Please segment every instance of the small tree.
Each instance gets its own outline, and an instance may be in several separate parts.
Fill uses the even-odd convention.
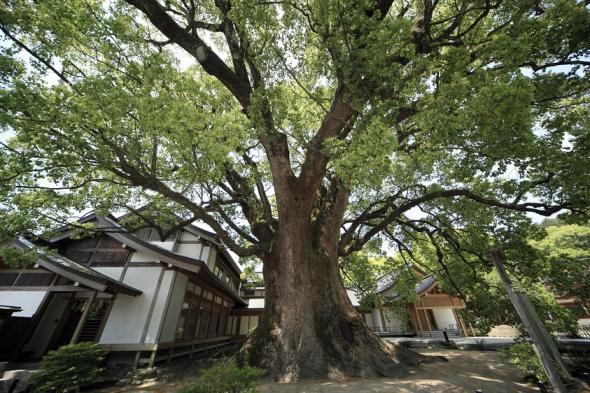
[[[37,373],[33,375],[32,380],[36,392],[53,392],[59,389],[68,388],[79,388],[92,384],[103,369],[102,366],[105,354],[95,343],[85,342],[63,346],[56,350],[50,352],[42,358],[42,363],[41,370]]]

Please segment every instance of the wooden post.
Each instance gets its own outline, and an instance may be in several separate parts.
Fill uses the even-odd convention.
[[[567,377],[571,378],[567,370],[562,363],[560,355],[553,341],[549,335],[527,296],[524,293],[513,290],[512,283],[506,272],[503,265],[504,257],[499,249],[492,249],[490,252],[495,267],[506,290],[511,301],[524,325],[527,332],[532,340],[534,349],[542,364],[546,372],[550,382],[557,393],[568,392],[562,380],[556,367],[556,364],[561,367]]]
[[[384,316],[383,310],[380,307],[379,310],[381,320],[381,324],[383,329],[383,333],[385,333],[387,332],[386,327],[387,327],[386,322],[386,320]]]
[[[422,326],[420,317],[419,313],[419,309],[416,307],[414,307],[415,313],[416,313],[416,317],[421,334],[421,336],[424,336],[424,331]]]
[[[427,311],[426,309],[422,309],[423,312],[426,320],[427,325],[429,332],[430,337],[434,336],[432,334],[432,332],[431,325],[429,319],[429,315],[428,317]]]
[[[468,337],[469,335],[467,331],[464,323],[461,317],[457,311],[455,310],[457,309],[452,308],[452,312],[455,318],[458,323],[458,327],[460,324],[463,336]]]
[[[472,325],[470,321],[469,323],[468,321],[470,329],[473,337],[477,336],[476,335]]]

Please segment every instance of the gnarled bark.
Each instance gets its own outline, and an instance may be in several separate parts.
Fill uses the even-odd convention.
[[[272,253],[264,259],[264,275],[266,290],[266,302],[265,311],[258,327],[242,348],[239,358],[242,362],[268,369],[274,378],[283,382],[290,382],[302,378],[358,376],[382,376],[399,377],[406,374],[408,366],[415,366],[428,359],[405,348],[398,347],[372,334],[350,303],[340,275],[337,256],[337,236],[323,236],[313,229],[308,219],[294,208],[288,216],[287,225],[281,225]]]

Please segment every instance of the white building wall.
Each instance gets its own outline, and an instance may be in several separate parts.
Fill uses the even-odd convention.
[[[440,308],[432,310],[434,315],[437,326],[439,330],[449,329],[451,324],[454,325],[458,323],[455,318],[451,308]]]
[[[188,280],[188,277],[182,273],[178,272],[174,282],[169,304],[164,317],[165,318],[159,342],[170,342],[174,341],[178,321],[180,314]]]
[[[119,280],[121,276],[123,269],[123,267],[93,267],[93,269],[115,280]]]
[[[155,262],[153,255],[140,251],[134,251],[130,259],[130,263],[137,262]]]
[[[22,308],[22,312],[13,313],[12,316],[23,317],[31,317],[36,313],[47,293],[47,291],[0,291],[0,305],[17,306]]]
[[[203,261],[207,261],[207,264],[209,268],[213,273],[214,269],[214,266],[216,258],[217,251],[215,247],[211,246],[207,247],[209,250],[207,258],[203,257],[202,259]]]
[[[247,334],[249,329],[248,330],[249,320],[249,316],[241,316],[240,324],[239,329],[239,335],[245,335]]]
[[[406,321],[390,309],[384,309],[383,312],[385,319],[386,328],[391,332],[401,332],[406,330],[406,325],[407,325]]]
[[[174,241],[167,241],[163,242],[159,241],[151,241],[150,243],[157,246],[167,250],[170,251],[172,251],[174,245]]]
[[[180,243],[177,247],[176,253],[185,256],[196,259],[199,259],[200,254],[202,246],[202,244],[193,244],[195,243],[184,244]]]
[[[382,331],[383,329],[383,325],[380,313],[378,309],[373,309],[372,311],[372,315],[374,323],[374,330],[378,331]]]
[[[152,303],[153,297],[157,288],[157,284],[163,267],[134,267],[130,266],[125,275],[123,282],[126,284],[143,292],[140,296],[135,297],[122,294],[118,294],[115,300],[99,342],[105,344],[141,343],[141,338]]]
[[[185,230],[184,229],[181,233],[179,240],[184,241],[198,241],[199,239],[199,237]]]
[[[165,313],[167,305],[168,295],[171,289],[174,272],[173,270],[166,270],[162,279],[159,292],[155,295],[157,295],[149,325],[145,339],[145,342],[150,343],[154,343],[158,342],[158,334],[162,325],[162,321],[165,316]]]
[[[367,326],[372,330],[374,330],[374,325],[372,315],[372,313],[365,313],[364,316]]]

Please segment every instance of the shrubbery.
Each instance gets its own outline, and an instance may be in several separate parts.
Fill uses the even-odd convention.
[[[503,350],[503,356],[508,360],[511,365],[524,372],[528,376],[533,376],[541,382],[546,382],[547,380],[545,372],[541,363],[536,355],[531,343],[527,342],[521,342]]]
[[[42,358],[40,371],[32,375],[31,381],[34,385],[34,392],[52,392],[57,391],[63,388],[73,388],[86,386],[93,383],[101,371],[105,353],[94,343],[86,342],[82,343],[62,346],[58,349],[50,352]]]
[[[236,366],[234,362],[228,361],[224,361],[216,364],[203,372],[197,381],[186,386],[181,391],[181,393],[251,393],[260,392],[258,385],[258,379],[264,375],[264,370],[247,366],[240,368]]]

